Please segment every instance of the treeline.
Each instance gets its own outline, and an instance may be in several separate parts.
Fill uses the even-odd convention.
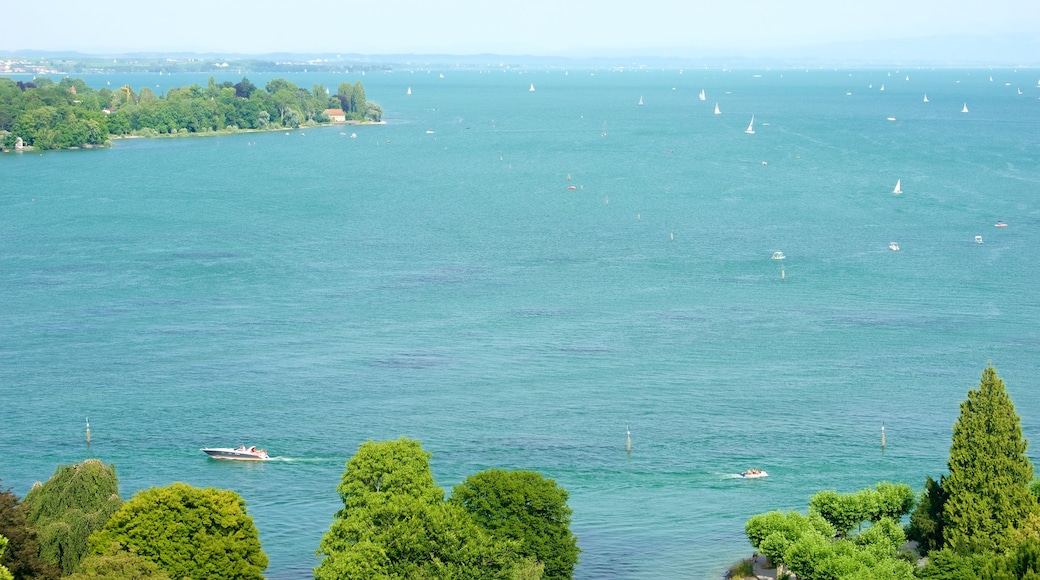
[[[331,122],[326,109],[342,110],[346,119],[358,121],[381,121],[382,109],[375,103],[367,101],[361,82],[340,84],[335,95],[319,83],[308,90],[284,79],[274,79],[261,90],[245,78],[238,83],[216,83],[212,77],[205,88],[198,84],[170,90],[166,95],[156,95],[147,86],[136,93],[130,86],[120,88],[93,90],[80,79],[65,78],[58,82],[45,77],[31,82],[16,82],[7,78],[0,78],[0,148],[14,149],[19,141],[38,150],[103,146],[114,136],[150,136],[228,131],[289,128]]]
[[[1040,482],[1033,482],[1034,469],[1027,455],[1019,418],[1002,381],[991,367],[984,370],[978,389],[969,390],[953,430],[947,474],[936,481],[929,477],[919,498],[904,484],[879,483],[876,488],[848,494],[822,490],[811,498],[807,516],[797,512],[772,512],[751,517],[744,529],[750,542],[777,570],[779,578],[788,570],[800,580],[962,580],[1040,580]],[[751,564],[746,562],[734,569],[733,577],[751,576]],[[900,520],[910,513],[909,525],[900,527]],[[866,531],[851,532],[868,521]]]
[[[568,494],[552,480],[530,471],[483,470],[455,488],[450,498],[434,483],[427,454],[416,440],[364,443],[348,464],[337,489],[344,503],[317,549],[322,561],[314,571],[315,579],[427,578],[532,580],[572,578],[579,551],[570,528],[571,511],[566,502]],[[119,496],[115,467],[93,459],[74,466],[60,466],[49,481],[35,486],[21,502],[9,489],[0,493],[0,580],[134,580],[207,579],[260,580],[269,563],[243,499],[233,491],[195,487],[181,483],[140,491],[125,503]]]

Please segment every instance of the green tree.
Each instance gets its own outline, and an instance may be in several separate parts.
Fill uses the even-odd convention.
[[[907,533],[908,538],[918,542],[919,548],[923,554],[940,549],[944,546],[943,535],[943,509],[946,499],[946,494],[942,486],[943,478],[938,482],[927,476],[924,490],[921,495],[916,508],[911,515]]]
[[[104,554],[87,556],[80,565],[82,571],[69,576],[67,580],[170,580],[169,575],[153,562],[120,548],[119,543],[112,543]]]
[[[962,553],[985,551],[1003,551],[1012,547],[1009,541],[1014,529],[1038,508],[1036,497],[1030,492],[1029,485],[1033,478],[1033,466],[1025,454],[1027,443],[1022,434],[1019,418],[1000,378],[991,366],[983,371],[979,387],[969,391],[967,400],[961,403],[959,417],[954,426],[948,466],[950,473],[942,485],[947,495],[943,510],[943,536],[946,545]]]
[[[774,511],[753,516],[745,523],[745,532],[752,546],[767,556],[779,568],[789,563],[790,548],[808,535],[827,541],[834,536],[835,528],[817,513],[812,512],[807,516],[794,511],[786,512]],[[810,544],[807,549],[814,550],[818,543],[814,537],[805,541]]]
[[[810,511],[821,515],[825,520],[831,524],[840,535],[847,535],[851,529],[859,525],[868,518],[872,507],[865,504],[866,495],[858,494],[842,494],[832,490],[826,490],[814,494],[810,499]]]
[[[21,504],[28,521],[34,524],[39,535],[41,557],[47,562],[58,566],[65,575],[74,571],[88,549],[87,540],[92,533],[102,528],[109,518],[123,504],[118,495],[118,479],[113,465],[106,466],[98,459],[88,459],[82,463],[69,466],[59,466],[52,477],[42,485],[34,486]]]
[[[6,566],[17,579],[51,580],[60,577],[60,571],[56,566],[48,564],[39,557],[40,548],[35,528],[26,519],[17,496],[8,488],[0,493],[0,534],[9,540],[8,548],[0,557],[0,565]]]
[[[210,488],[198,488],[182,483],[175,483],[169,486],[140,491],[111,517],[103,529],[90,538],[91,554],[104,555],[115,542],[119,547],[156,564],[174,578],[202,580],[212,578],[243,580],[261,579],[269,561],[261,548],[257,530],[242,498],[235,492]]]
[[[513,553],[517,545],[511,542],[494,540],[480,528],[463,508],[443,502],[444,493],[434,482],[429,466],[429,453],[423,451],[419,442],[402,438],[396,441],[365,442],[347,464],[338,491],[344,505],[322,539],[317,552],[323,559],[313,573],[317,580],[435,578],[508,578],[524,568],[525,562]]]
[[[15,580],[12,574],[8,568],[0,564],[0,580]],[[8,544],[8,539],[2,535],[0,535],[0,558],[1,560]]]
[[[568,494],[551,479],[545,479],[541,474],[530,471],[510,471],[491,469],[472,475],[454,489],[449,502],[463,507],[479,525],[496,537],[514,540],[520,544],[519,555],[532,558],[544,564],[544,579],[571,579],[580,552],[570,528],[571,510],[566,503]]]

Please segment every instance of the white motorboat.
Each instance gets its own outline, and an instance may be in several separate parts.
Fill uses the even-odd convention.
[[[265,450],[258,449],[254,446],[247,447],[243,446],[235,448],[206,448],[200,449],[205,453],[211,457],[217,459],[241,460],[250,461],[265,461],[271,459]]]
[[[774,260],[784,260],[785,256],[783,252],[781,251],[777,251],[773,253],[772,258]]]
[[[766,471],[758,469],[750,469],[738,475],[744,479],[756,478],[761,478],[768,477],[768,473]]]
[[[894,242],[890,242],[889,246],[890,250],[895,251],[899,251],[900,249],[899,245],[897,242],[893,241]]]

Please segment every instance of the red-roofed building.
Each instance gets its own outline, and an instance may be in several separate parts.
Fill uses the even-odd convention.
[[[339,109],[326,109],[324,112],[329,118],[331,122],[346,122],[346,115],[344,111]]]

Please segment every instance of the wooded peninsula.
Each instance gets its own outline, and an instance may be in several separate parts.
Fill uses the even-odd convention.
[[[367,100],[362,82],[340,84],[335,95],[319,83],[307,90],[281,78],[270,81],[261,90],[244,77],[239,83],[216,83],[211,76],[206,87],[197,84],[174,89],[158,96],[147,87],[136,92],[130,87],[92,89],[81,79],[66,78],[56,82],[45,76],[29,82],[16,82],[9,78],[0,78],[0,149],[5,151],[29,148],[40,150],[107,146],[113,137],[203,134],[244,130],[272,130],[324,124],[336,121],[379,122],[382,116],[381,106]]]

